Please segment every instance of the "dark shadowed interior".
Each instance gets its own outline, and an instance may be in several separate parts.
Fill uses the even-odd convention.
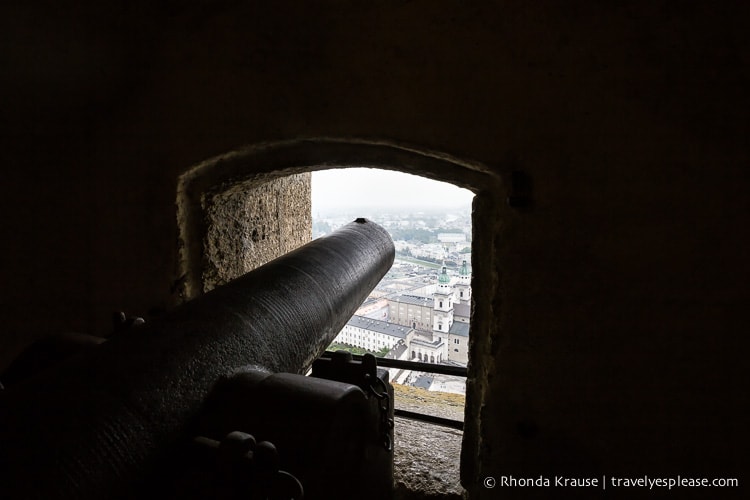
[[[738,1],[679,4],[655,0],[612,6],[607,2],[395,0],[364,2],[343,0],[279,1],[206,0],[54,3],[10,1],[0,6],[1,222],[4,243],[0,248],[0,375],[34,342],[54,334],[111,336],[113,310],[144,318],[147,324],[223,280],[210,259],[230,249],[210,246],[211,218],[242,210],[249,216],[236,227],[254,247],[252,269],[310,240],[309,171],[348,166],[389,168],[449,182],[473,190],[473,311],[460,477],[469,499],[598,497],[599,488],[502,486],[501,478],[577,477],[739,478],[739,488],[681,487],[680,498],[744,498],[748,466],[747,316],[749,293],[750,164],[748,98],[750,59],[748,3]],[[215,203],[238,186],[249,187],[251,204]],[[648,488],[618,488],[606,491],[615,499],[650,495]],[[9,393],[23,388],[0,378]],[[80,372],[81,384],[97,373]]]

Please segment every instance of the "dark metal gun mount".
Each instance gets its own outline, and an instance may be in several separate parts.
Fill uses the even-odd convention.
[[[321,354],[392,265],[395,253],[392,240],[384,229],[366,219],[358,219],[333,233],[318,239],[184,305],[130,335],[114,338],[84,356],[77,357],[3,392],[0,402],[0,498],[110,498],[131,496],[142,486],[145,477],[153,476],[170,447],[185,434],[217,379],[242,367],[253,366],[271,372],[304,373]]]

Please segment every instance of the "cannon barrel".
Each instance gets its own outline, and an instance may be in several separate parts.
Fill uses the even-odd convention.
[[[184,305],[131,334],[109,340],[90,353],[68,361],[4,392],[0,400],[0,498],[108,498],[125,496],[168,455],[164,451],[185,434],[215,382],[224,375],[249,365],[273,372],[303,373],[331,342],[391,266],[396,252],[387,231],[366,219],[358,219],[333,233],[318,239]]]

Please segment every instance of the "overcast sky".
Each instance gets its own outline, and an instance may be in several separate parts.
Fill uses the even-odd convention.
[[[470,204],[474,194],[468,190],[457,187],[451,184],[432,180],[422,177],[388,170],[361,168],[347,168],[312,172],[312,209],[314,214],[331,208],[359,206],[370,207],[433,207],[437,206],[454,207]]]

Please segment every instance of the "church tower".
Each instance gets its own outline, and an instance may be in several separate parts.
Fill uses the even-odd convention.
[[[468,269],[467,261],[464,259],[459,273],[459,277],[455,287],[455,303],[468,304],[471,302],[471,275]]]
[[[453,307],[454,303],[453,290],[450,284],[450,278],[447,273],[447,269],[444,264],[439,275],[437,288],[434,294],[433,321],[433,338],[437,337],[447,341],[449,330],[453,323]]]

